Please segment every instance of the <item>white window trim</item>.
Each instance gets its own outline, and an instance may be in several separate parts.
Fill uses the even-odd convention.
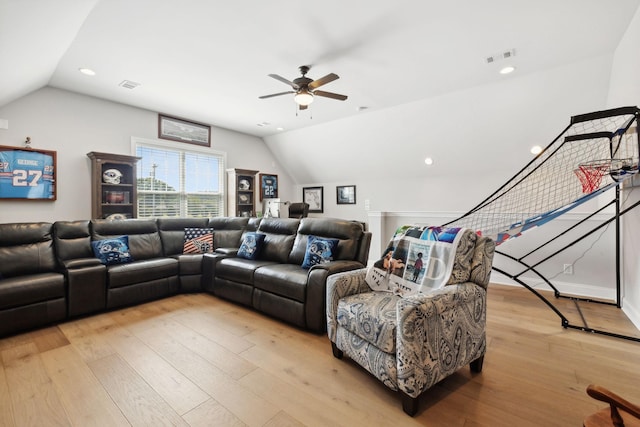
[[[203,147],[193,144],[173,142],[157,139],[153,139],[131,136],[131,156],[137,156],[137,146],[139,145],[191,152],[197,152],[209,155],[217,155],[222,157],[223,163],[221,172],[222,178],[222,191],[223,195],[222,199],[223,207],[222,211],[226,216],[227,209],[227,205],[226,201],[227,197],[227,176],[226,172],[227,158],[227,152],[215,150],[207,147]]]

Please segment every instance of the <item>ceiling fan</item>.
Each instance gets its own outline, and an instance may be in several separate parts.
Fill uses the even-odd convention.
[[[261,96],[258,98],[263,99],[294,93],[294,100],[299,106],[299,110],[307,109],[308,105],[312,103],[315,95],[343,101],[347,99],[348,96],[325,91],[317,90],[319,87],[338,79],[338,75],[331,73],[321,78],[316,80],[306,77],[306,75],[310,68],[309,66],[300,66],[299,69],[302,76],[290,81],[276,74],[269,74],[269,76],[291,86],[294,90]]]

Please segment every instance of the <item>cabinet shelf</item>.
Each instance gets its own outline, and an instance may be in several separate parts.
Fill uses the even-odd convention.
[[[123,215],[128,218],[137,218],[137,163],[141,157],[115,154],[91,152],[86,155],[91,159],[92,169],[92,218],[105,218],[115,214]],[[106,182],[112,179],[116,182]]]
[[[256,216],[256,176],[258,171],[234,168],[227,170],[228,184],[227,198],[228,216],[251,217]]]

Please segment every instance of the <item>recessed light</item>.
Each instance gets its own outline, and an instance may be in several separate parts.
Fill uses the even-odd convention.
[[[426,157],[424,161],[426,165],[432,165],[433,163],[433,159],[429,157]]]
[[[542,152],[542,147],[537,145],[531,148],[530,151],[532,154],[536,155]]]
[[[278,132],[279,131],[283,131],[285,129],[282,127],[277,127]]]
[[[94,70],[87,68],[80,68],[77,70],[82,73],[89,76],[95,76],[96,74]]]
[[[513,66],[507,66],[505,67],[504,67],[499,71],[501,75],[502,74],[509,74],[513,72],[516,68]]]

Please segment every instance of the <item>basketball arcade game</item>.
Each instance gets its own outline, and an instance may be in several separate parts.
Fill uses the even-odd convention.
[[[640,205],[639,201],[622,210],[620,185],[638,173],[640,154],[638,123],[640,111],[637,107],[623,107],[571,117],[568,127],[535,158],[501,187],[475,207],[457,219],[443,225],[450,227],[468,227],[494,239],[498,245],[546,223],[604,193],[613,193],[613,199],[579,221],[523,255],[513,256],[498,248],[495,253],[506,259],[510,265],[509,271],[494,265],[493,270],[502,274],[531,291],[559,316],[563,327],[576,329],[640,342],[640,338],[590,327],[578,303],[583,302],[621,306],[621,288],[620,217]],[[551,281],[555,276],[548,278],[539,271],[541,265],[601,230],[615,222],[615,264],[616,302],[562,294]],[[583,325],[575,325],[548,299],[534,288],[531,281],[532,275],[550,287],[556,298],[572,299]],[[596,226],[590,226],[586,223],[597,215],[608,217]],[[549,249],[553,245],[560,245],[560,249]]]

